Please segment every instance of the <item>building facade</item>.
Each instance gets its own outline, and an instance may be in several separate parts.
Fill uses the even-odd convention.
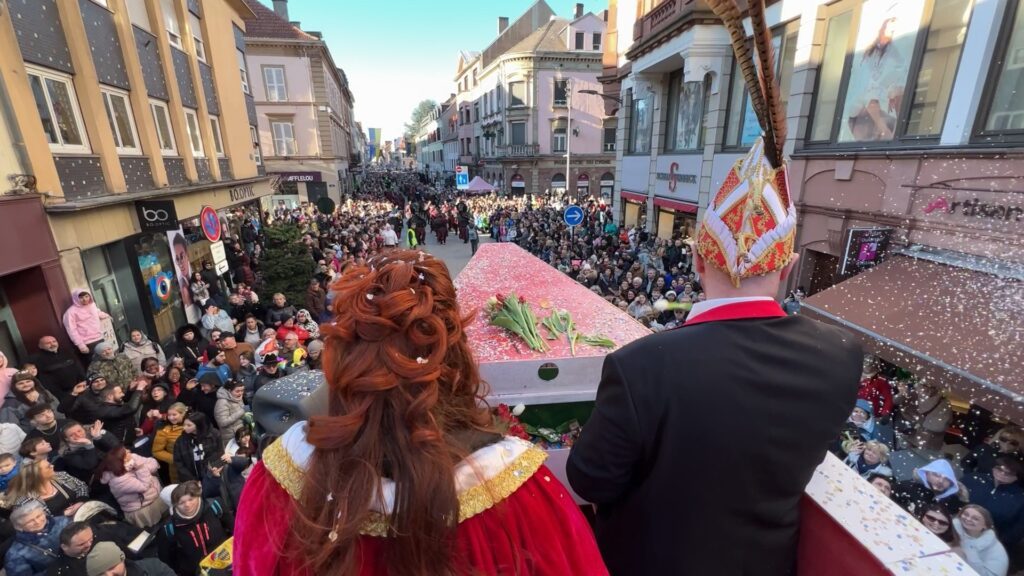
[[[803,287],[808,294],[806,313],[851,329],[878,355],[950,391],[953,399],[976,403],[1007,417],[1024,418],[1024,379],[1012,368],[1022,361],[1020,347],[1009,344],[1024,335],[1021,316],[1008,310],[1024,307],[1024,152],[1024,59],[1024,8],[1018,0],[838,0],[781,0],[770,4],[766,15],[775,40],[778,76],[788,118],[789,185],[799,211],[798,251],[801,257],[789,288]],[[738,80],[727,34],[701,3],[617,1],[614,6],[617,46],[606,51],[605,89],[617,86],[623,103],[619,117],[616,207],[626,225],[646,225],[663,237],[692,235],[693,220],[678,213],[698,215],[729,169],[760,132],[742,82]],[[970,309],[958,312],[955,302],[971,302]]]
[[[60,314],[71,302],[71,288],[90,289],[99,305],[113,317],[108,336],[121,341],[136,327],[158,340],[170,341],[175,327],[198,315],[177,279],[206,260],[226,267],[215,231],[227,236],[237,231],[244,213],[258,214],[258,200],[271,192],[269,181],[257,171],[258,148],[254,148],[240,62],[244,61],[244,19],[250,12],[240,0],[199,2],[194,0],[45,0],[8,4],[0,12],[0,83],[7,96],[8,130],[15,136],[22,196],[4,200],[0,218],[18,218],[17,224],[0,228],[17,230],[31,253],[3,270],[17,276],[2,280],[7,306],[0,306],[0,317],[19,329],[5,337],[20,354],[42,330],[62,336]],[[209,214],[208,234],[204,234],[199,218],[202,211]]]
[[[302,202],[315,203],[319,198],[328,197],[337,202],[352,189],[350,166],[352,161],[354,120],[353,113],[354,100],[343,70],[337,67],[320,33],[304,31],[295,23],[289,21],[287,0],[275,0],[273,11],[257,0],[245,0],[254,16],[246,21],[248,89],[254,98],[258,127],[258,137],[264,152],[262,160],[267,173],[279,177],[279,189],[273,199],[275,205],[296,205]]]

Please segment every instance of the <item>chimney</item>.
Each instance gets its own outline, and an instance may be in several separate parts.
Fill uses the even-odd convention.
[[[287,0],[273,0],[273,8],[275,13],[284,20],[287,21],[289,20]]]
[[[603,21],[607,23],[608,21],[608,9],[605,9],[602,14],[602,17]]]
[[[509,17],[498,17],[498,35],[502,34],[508,27],[509,23]]]
[[[574,19],[577,19],[583,16],[584,10],[584,4],[582,3],[576,3],[575,6],[575,12]]]

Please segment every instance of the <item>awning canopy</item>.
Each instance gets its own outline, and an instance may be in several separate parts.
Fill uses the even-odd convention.
[[[477,176],[469,183],[468,187],[465,191],[471,194],[480,194],[493,191],[497,191],[498,189],[479,176]]]
[[[895,255],[875,268],[806,299],[800,313],[848,328],[864,341],[866,349],[944,388],[952,388],[962,398],[979,404],[1002,416],[1024,423],[1024,283],[1018,279],[906,255]]]
[[[639,203],[646,203],[648,198],[646,194],[624,190],[621,190],[621,197],[626,200]]]
[[[697,214],[698,210],[698,206],[692,203],[661,197],[655,197],[654,202],[655,206],[661,207],[684,213]]]

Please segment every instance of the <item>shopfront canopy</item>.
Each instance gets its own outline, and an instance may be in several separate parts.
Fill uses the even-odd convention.
[[[903,252],[890,258],[875,268],[806,299],[801,310],[802,314],[848,328],[865,343],[865,349],[938,385],[952,390],[957,397],[977,403],[1002,416],[1024,423],[1024,284],[1019,270],[969,258],[950,258],[948,254]]]
[[[469,184],[466,192],[470,194],[482,194],[499,190],[478,175]]]

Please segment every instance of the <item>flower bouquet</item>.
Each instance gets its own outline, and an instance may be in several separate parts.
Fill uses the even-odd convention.
[[[561,334],[566,334],[570,347],[570,352],[575,356],[576,343],[580,341],[591,346],[597,347],[614,348],[616,344],[610,339],[601,335],[584,335],[579,332],[569,312],[563,309],[555,309],[541,322],[548,332],[547,340],[557,340]]]
[[[510,292],[508,296],[497,294],[489,299],[487,303],[490,324],[505,329],[521,337],[532,350],[542,352],[549,350],[549,348],[537,331],[537,319],[530,306],[523,297]]]

